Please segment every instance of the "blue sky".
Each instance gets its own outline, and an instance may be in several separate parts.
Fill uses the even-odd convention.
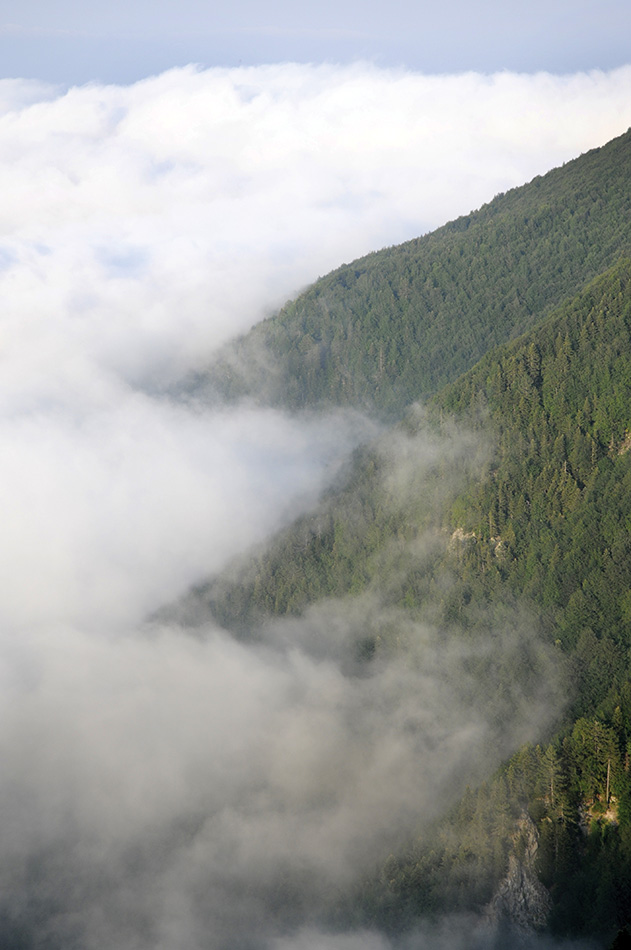
[[[466,0],[446,0],[434,3],[394,0],[390,3],[324,0],[306,5],[284,0],[237,0],[215,4],[206,0],[128,0],[108,3],[79,0],[2,0],[0,7],[0,59],[3,77],[29,77],[70,85],[90,81],[129,83],[172,67],[194,62],[206,67],[285,62],[319,62],[346,63],[361,59],[383,66],[402,66],[426,73],[511,70],[525,72],[544,70],[558,73],[615,68],[630,61],[631,5],[625,0],[537,0],[526,5],[492,0],[474,4]]]

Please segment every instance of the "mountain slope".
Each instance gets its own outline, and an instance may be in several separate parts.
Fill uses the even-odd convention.
[[[580,296],[558,308],[539,328],[489,354],[478,366],[439,394],[432,403],[432,429],[414,413],[380,442],[357,453],[343,485],[331,491],[315,514],[305,516],[237,571],[199,587],[191,602],[190,613],[210,611],[221,623],[241,632],[252,629],[267,616],[299,613],[318,598],[357,593],[378,585],[382,597],[411,608],[427,603],[431,571],[449,571],[453,582],[439,596],[445,618],[464,612],[460,603],[525,595],[546,618],[546,625],[567,649],[574,649],[584,626],[599,636],[622,638],[623,647],[631,646],[631,614],[624,591],[631,586],[631,555],[625,530],[631,523],[631,441],[631,264],[625,259],[590,284]],[[421,537],[435,539],[422,548],[422,571],[414,564],[403,570],[405,547]],[[456,414],[463,430],[437,420]],[[489,460],[484,447],[488,443],[496,446]],[[412,448],[419,432],[423,449]]]
[[[631,917],[631,397],[631,132],[418,241],[379,253],[333,273],[242,340],[215,370],[225,391],[241,395],[251,383],[268,397],[294,407],[336,402],[374,408],[401,421],[373,445],[360,450],[316,512],[303,518],[250,558],[193,591],[179,612],[195,622],[212,618],[239,636],[265,638],[278,618],[307,615],[320,602],[365,604],[346,662],[354,675],[370,676],[371,666],[405,654],[409,629],[422,624],[446,650],[466,644],[467,672],[485,689],[481,707],[500,743],[511,738],[501,727],[520,711],[519,695],[537,703],[552,661],[567,687],[566,704],[555,707],[554,729],[538,733],[540,745],[521,747],[486,784],[469,792],[443,820],[417,834],[337,910],[338,920],[400,932],[421,916],[458,910],[507,914],[520,903],[519,880],[541,897],[532,923],[564,936],[595,936],[604,947]],[[434,392],[426,412],[410,406],[419,396]]]
[[[295,408],[326,402],[358,406],[396,417],[412,401],[432,393],[476,363],[487,351],[533,326],[566,297],[572,295],[631,248],[631,130],[612,142],[496,198],[484,207],[421,238],[371,254],[319,280],[303,294],[227,349],[197,384],[235,397],[249,393]]]
[[[481,909],[490,902],[519,851],[520,827],[531,822],[539,853],[530,861],[551,896],[550,926],[559,934],[608,936],[624,925],[631,903],[631,545],[631,261],[622,260],[521,338],[499,348],[433,399],[429,420],[413,413],[380,444],[357,455],[345,485],[331,493],[320,510],[288,530],[236,575],[226,575],[199,589],[193,597],[196,609],[247,636],[273,616],[300,614],[317,599],[370,593],[377,604],[400,612],[366,625],[356,643],[356,661],[367,665],[400,649],[406,620],[431,623],[445,642],[489,643],[489,629],[498,631],[497,647],[471,668],[489,692],[488,711],[499,718],[511,713],[510,690],[527,690],[543,671],[527,652],[500,658],[499,646],[515,613],[526,616],[539,641],[555,650],[572,686],[567,709],[557,711],[557,735],[540,748],[524,747],[488,785],[468,794],[447,820],[390,863],[345,909],[350,918],[392,930],[404,928],[418,914]]]
[[[497,351],[437,397],[436,405],[495,431],[497,449],[487,476],[469,487],[450,511],[451,524],[459,529],[456,582],[450,593],[452,611],[475,600],[504,598],[508,589],[538,606],[545,639],[555,642],[567,661],[573,690],[557,735],[543,747],[523,747],[488,785],[467,796],[443,825],[390,867],[388,880],[377,880],[364,911],[385,926],[395,905],[402,920],[427,911],[481,908],[501,890],[503,877],[520,858],[520,823],[531,822],[538,855],[533,865],[552,898],[548,926],[564,936],[597,935],[605,943],[628,923],[631,906],[631,616],[628,608],[631,585],[631,439],[631,262],[621,262],[524,338]]]

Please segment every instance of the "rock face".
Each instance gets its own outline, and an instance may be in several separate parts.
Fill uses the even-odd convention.
[[[535,861],[538,848],[538,838],[535,825],[527,814],[523,814],[518,823],[518,829],[514,839],[514,851],[509,857],[508,871],[486,909],[487,919],[493,924],[500,926],[508,926],[515,931],[526,936],[544,928],[551,908],[551,900],[547,890],[538,880],[535,870]]]

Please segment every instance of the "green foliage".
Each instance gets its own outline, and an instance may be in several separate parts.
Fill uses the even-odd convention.
[[[494,427],[497,448],[488,479],[475,484],[452,506],[452,518],[458,519],[463,532],[475,532],[475,540],[461,556],[471,564],[460,571],[473,570],[493,547],[504,585],[528,597],[542,608],[547,626],[575,658],[574,667],[579,683],[578,709],[593,710],[628,674],[627,652],[631,644],[628,591],[631,587],[631,456],[628,451],[631,425],[631,263],[623,261],[589,286],[579,298],[564,305],[537,330],[495,352],[434,400],[438,411],[454,411],[480,426],[478,410],[481,396],[485,406],[485,424]]]
[[[486,477],[472,484],[451,506],[452,522],[468,540],[458,550],[456,588],[473,587],[493,600],[510,589],[538,604],[544,631],[561,646],[570,664],[575,688],[572,706],[558,738],[544,747],[523,747],[490,784],[469,795],[433,838],[403,860],[387,898],[406,893],[421,868],[432,883],[428,906],[466,909],[468,899],[480,908],[506,872],[506,854],[519,852],[516,837],[520,813],[527,812],[538,828],[537,871],[554,900],[549,926],[564,935],[600,934],[606,939],[627,923],[631,909],[631,778],[629,760],[631,728],[630,599],[631,445],[631,264],[623,261],[525,337],[494,352],[435,400],[436,413],[455,411],[473,426],[492,427],[496,436],[496,452]],[[482,817],[484,803],[507,794],[509,804],[495,805],[492,825]],[[451,882],[469,869],[474,883],[459,892]],[[499,590],[492,576],[490,552],[502,579]]]
[[[611,934],[624,925],[631,908],[631,837],[628,824],[629,766],[618,757],[623,734],[613,724],[586,718],[577,723],[570,738],[556,740],[545,747],[523,746],[491,781],[475,790],[468,789],[456,808],[439,824],[396,861],[392,856],[370,890],[355,898],[364,911],[364,922],[392,929],[393,909],[402,907],[405,921],[418,914],[476,910],[488,904],[507,870],[509,855],[526,866],[533,860],[540,879],[548,887],[554,901],[550,922],[551,930],[563,935]],[[611,760],[610,799],[607,803],[607,759]]]
[[[372,409],[396,418],[410,403],[433,392],[475,364],[487,351],[534,326],[554,307],[631,250],[631,196],[628,185],[631,168],[631,132],[527,184],[499,196],[479,210],[409,243],[379,251],[329,274],[226,350],[197,384],[219,387],[224,395],[262,394],[293,409],[324,402]],[[533,393],[527,387],[521,412],[526,412]],[[537,383],[536,356],[529,372],[534,387]]]
[[[432,836],[414,843],[409,854],[392,858],[381,874],[355,897],[354,915],[393,930],[420,914],[483,907],[505,873],[509,854],[519,852],[519,817],[529,813],[538,833],[537,872],[553,897],[552,928],[563,934],[605,933],[623,925],[631,900],[631,779],[628,771],[631,730],[631,551],[629,541],[631,511],[631,263],[622,261],[527,335],[499,349],[434,399],[431,409],[434,430],[411,414],[395,439],[357,453],[343,483],[330,493],[319,510],[284,533],[237,577],[221,577],[197,593],[221,621],[243,633],[273,614],[299,613],[318,598],[377,591],[381,602],[435,624],[448,637],[473,639],[493,628],[508,631],[515,601],[530,604],[533,624],[560,650],[576,690],[557,739],[542,747],[523,747],[490,784],[469,793]],[[499,649],[493,662],[470,660],[470,673],[492,686],[487,714],[501,720],[507,709],[500,684],[525,685],[538,674],[533,661],[513,650],[504,661]],[[413,439],[418,429],[443,448],[417,478],[412,464],[406,480],[392,481],[403,466],[392,446]],[[376,652],[395,647],[400,631],[374,630],[364,660],[370,663]],[[460,457],[448,448],[461,438],[446,420],[454,412],[475,434]],[[495,453],[473,461],[469,449],[490,442]]]

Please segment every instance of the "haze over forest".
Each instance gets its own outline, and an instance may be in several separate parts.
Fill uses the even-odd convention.
[[[0,343],[1,615],[0,943],[13,948],[337,950],[492,946],[485,924],[455,915],[421,916],[402,934],[337,906],[420,834],[525,743],[548,742],[568,703],[567,671],[515,584],[512,599],[479,620],[486,634],[473,645],[445,633],[435,617],[411,615],[370,589],[309,604],[236,634],[205,615],[193,628],[179,611],[190,589],[212,576],[233,579],[232,568],[340,488],[368,442],[383,461],[386,504],[398,512],[422,496],[430,513],[484,474],[494,451],[493,435],[461,420],[438,431],[418,408],[412,434],[386,428],[382,414],[355,405],[292,410],[253,398],[207,401],[198,381],[226,345],[281,308],[320,276],[373,251],[421,236],[627,131],[631,96],[631,67],[563,76],[504,73],[431,76],[361,64],[345,67],[291,65],[226,69],[177,68],[129,86],[93,84],[64,91],[37,81],[0,79],[0,281],[4,304]],[[376,629],[388,629],[396,643],[367,675],[356,647],[363,630],[368,650]],[[433,563],[436,541],[430,522],[413,537],[414,564]],[[533,674],[526,686],[501,679],[519,658]],[[497,680],[479,682],[485,656],[493,653]],[[487,693],[489,681],[501,689],[501,724]],[[408,568],[388,560],[389,578]],[[350,500],[349,524],[362,523]]]

